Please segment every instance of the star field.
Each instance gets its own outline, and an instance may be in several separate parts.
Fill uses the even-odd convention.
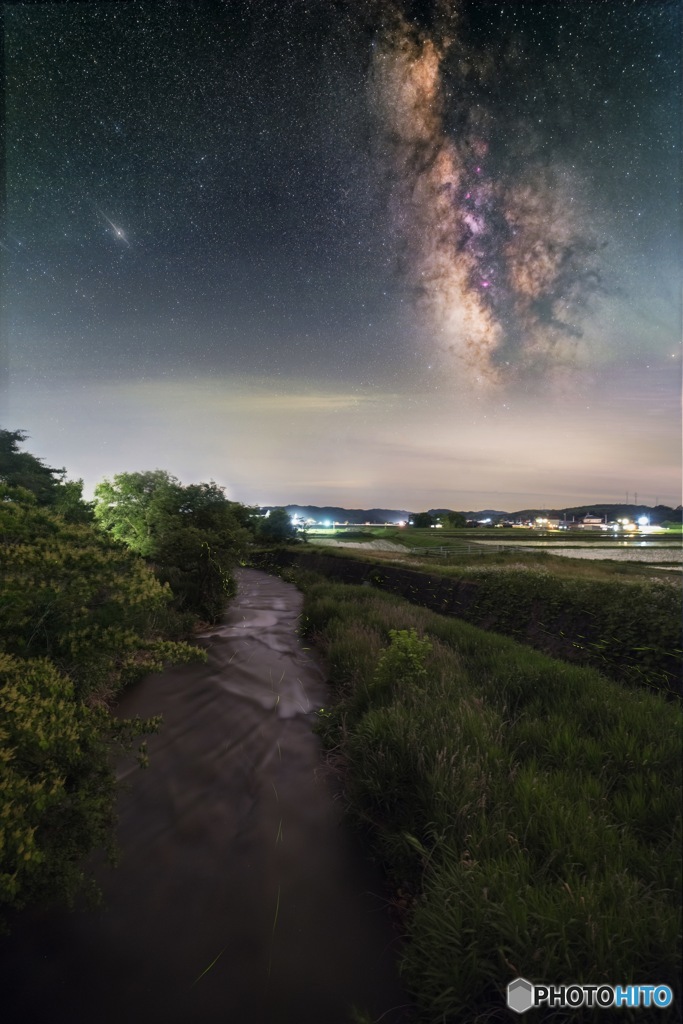
[[[6,229],[2,235],[7,353],[2,396],[4,426],[29,430],[35,452],[92,485],[107,473],[160,466],[188,480],[213,476],[238,499],[325,504],[472,507],[492,496],[545,494],[554,502],[620,498],[627,489],[679,499],[678,391],[680,376],[680,7],[675,3],[638,0],[489,2],[207,0],[200,3],[15,4],[4,7],[7,154]],[[518,438],[512,467],[502,440]]]

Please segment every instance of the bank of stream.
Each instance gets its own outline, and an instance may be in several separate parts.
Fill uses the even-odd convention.
[[[222,622],[199,639],[208,652],[208,663],[179,666],[148,678],[123,697],[118,710],[122,717],[164,715],[162,731],[149,740],[150,767],[144,772],[129,762],[120,768],[120,865],[96,869],[105,902],[98,910],[21,914],[0,946],[3,1020],[31,1020],[198,1024],[349,1024],[352,1004],[389,1024],[403,1020],[406,1000],[395,971],[397,938],[389,920],[381,877],[367,861],[358,840],[343,823],[330,783],[320,774],[320,743],[312,731],[312,716],[328,699],[323,673],[295,632],[303,598],[293,586],[257,570],[240,570],[238,594]]]

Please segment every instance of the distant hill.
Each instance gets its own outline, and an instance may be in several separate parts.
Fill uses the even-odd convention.
[[[468,520],[481,520],[485,519],[515,521],[532,519],[541,515],[552,518],[579,519],[590,513],[600,517],[606,516],[608,521],[624,518],[636,519],[646,514],[653,526],[665,521],[681,521],[681,510],[663,505],[656,506],[598,503],[555,509],[528,508],[512,512],[490,509],[472,511],[444,509],[428,509],[429,513],[437,518],[453,511],[458,511]],[[377,508],[365,509],[346,509],[341,507],[288,504],[284,507],[289,514],[322,523],[326,521],[352,525],[397,523],[408,520],[415,510]],[[274,507],[280,506],[261,506],[260,512],[264,513]]]
[[[442,516],[452,512],[457,511],[468,519],[482,519],[489,518],[493,520],[510,517],[511,513],[504,511],[491,509],[475,511],[465,511],[446,509],[429,509],[429,513],[436,517]]]
[[[589,514],[593,514],[600,517],[606,517],[608,521],[614,521],[620,518],[628,518],[634,520],[641,516],[648,516],[651,525],[656,525],[664,521],[680,521],[681,513],[668,506],[660,505],[653,507],[643,505],[598,503],[577,506],[560,509],[524,509],[511,514],[510,518],[523,520],[540,516],[555,518],[580,519]]]
[[[368,523],[376,524],[395,523],[408,520],[410,514],[407,510],[385,509],[380,508],[366,509],[347,509],[339,507],[329,507],[286,505],[285,509],[290,515],[313,519],[320,523],[326,521],[358,525]],[[262,513],[275,506],[265,506],[261,508]]]

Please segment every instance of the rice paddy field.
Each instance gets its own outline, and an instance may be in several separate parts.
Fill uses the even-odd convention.
[[[554,557],[611,562],[617,564],[640,563],[665,566],[674,572],[683,570],[683,544],[680,532],[644,535],[626,539],[601,533],[529,530],[473,529],[469,530],[377,528],[324,530],[309,533],[309,542],[318,545],[402,552],[414,558],[422,556],[448,561],[474,560],[479,556],[505,553],[509,555],[548,554]]]

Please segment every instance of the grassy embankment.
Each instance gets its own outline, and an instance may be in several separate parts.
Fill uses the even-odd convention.
[[[408,561],[389,552],[336,548],[316,548],[310,544],[282,553],[282,559],[296,560],[314,570],[346,582],[366,580],[424,606],[456,615],[473,624],[511,636],[550,654],[593,667],[619,681],[645,684],[656,689],[680,691],[680,581],[665,573],[663,581],[637,571],[646,567],[606,562],[586,562],[539,553],[506,553],[461,558],[444,565],[413,558]]]
[[[667,982],[680,994],[680,708],[645,690],[626,688],[594,672],[552,660],[513,641],[430,612],[372,588],[333,584],[299,571],[295,575],[305,591],[304,630],[324,653],[334,694],[334,706],[319,713],[331,762],[341,770],[349,811],[366,829],[396,888],[407,935],[402,967],[422,1021],[506,1020],[505,987],[517,974],[537,982]]]

